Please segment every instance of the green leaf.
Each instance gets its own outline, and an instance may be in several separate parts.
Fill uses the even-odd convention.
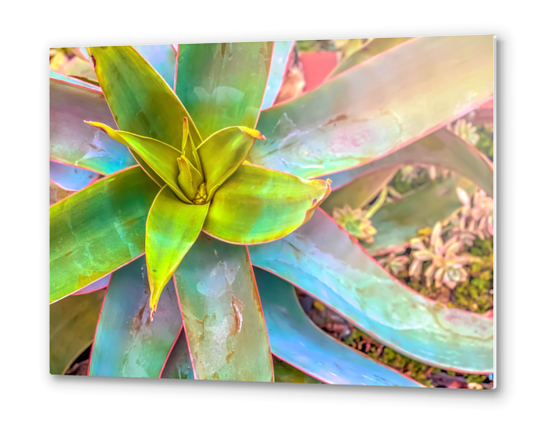
[[[420,384],[338,341],[318,328],[303,311],[298,301],[293,286],[280,278],[260,269],[254,269],[260,294],[273,354],[279,356],[304,372],[309,374],[323,382],[331,384],[350,384],[363,385],[416,387]]]
[[[395,166],[389,166],[373,170],[373,171],[366,174],[361,178],[356,179],[346,186],[332,191],[326,200],[322,203],[321,207],[330,215],[334,208],[343,208],[346,204],[350,205],[353,209],[361,208],[371,201],[394,176],[399,168]]]
[[[403,165],[412,164],[438,166],[454,171],[467,178],[484,190],[488,195],[493,196],[493,166],[486,157],[471,144],[465,141],[453,133],[443,128],[386,156],[357,168],[332,175],[327,175],[331,179],[344,182],[363,177],[368,173],[395,165]],[[350,190],[346,184],[341,190]]]
[[[395,247],[404,245],[417,235],[417,230],[428,227],[432,227],[438,222],[447,218],[462,205],[456,193],[455,189],[458,185],[472,194],[476,188],[469,181],[454,177],[427,187],[418,189],[412,194],[404,197],[402,201],[388,204],[380,208],[371,219],[373,227],[377,230],[373,243],[360,243],[372,255],[378,255],[383,254]]]
[[[249,42],[239,43],[179,44],[176,94],[190,112],[201,134],[203,140],[222,128],[233,126],[244,126],[252,128],[256,125],[266,86],[273,47],[273,42]],[[201,139],[193,138],[196,148],[201,143]]]
[[[178,182],[181,189],[186,195],[188,198],[194,200],[197,194],[200,185],[204,182],[203,177],[201,174],[184,155],[177,159],[179,171]]]
[[[186,337],[186,332],[183,328],[167,360],[160,378],[185,379],[193,380],[194,377],[188,344]]]
[[[126,167],[136,164],[136,162],[126,147],[109,137],[101,131],[85,124],[83,120],[89,120],[103,122],[112,127],[117,127],[102,92],[81,87],[51,78],[50,83],[50,159],[91,170],[103,174],[110,174]]]
[[[160,300],[158,313],[152,319],[152,312],[149,306],[149,288],[145,258],[142,257],[114,272],[111,279],[102,308],[91,355],[89,371],[89,376],[158,378],[164,366],[166,360],[181,330],[182,320],[175,288],[172,281],[165,288]]]
[[[51,79],[63,81],[69,83],[73,85],[79,86],[90,89],[94,91],[102,91],[98,84],[97,86],[91,82],[86,81],[80,77],[70,76],[63,75],[57,72],[50,70],[49,74]]]
[[[224,183],[237,169],[247,156],[254,143],[255,139],[264,140],[265,138],[258,131],[245,127],[230,127],[220,130],[213,134],[200,145],[197,151],[201,161],[206,181],[207,190],[209,198],[211,198],[220,185]]]
[[[371,58],[411,39],[407,37],[401,38],[377,38],[373,40],[368,44],[350,55],[335,68],[326,79],[329,79],[342,73],[366,61]]]
[[[106,288],[109,284],[111,278],[111,274],[108,274],[90,284],[74,293],[74,295],[80,295],[89,293]]]
[[[289,364],[273,356],[273,363],[275,382],[282,383],[293,383],[316,384],[322,384],[322,382],[318,380],[303,372]]]
[[[152,205],[147,219],[146,236],[146,256],[150,272],[149,274],[151,291],[150,304],[151,309],[155,312],[158,300],[163,289],[172,276],[179,263],[190,249],[200,233],[209,208],[209,203],[201,205],[191,205],[181,202],[170,188],[166,186],[157,195]]]
[[[294,176],[254,165],[242,164],[232,176],[216,191],[203,230],[219,239],[234,243],[248,244],[268,242],[283,237],[308,221],[314,211],[330,192],[329,184],[321,180],[308,181]]]
[[[181,152],[169,145],[158,140],[122,131],[116,131],[104,124],[97,122],[85,122],[106,132],[108,136],[124,144],[137,153],[154,172],[168,185],[183,202],[188,203],[192,203],[179,187],[178,182],[179,168],[176,160],[181,156]]]
[[[139,166],[134,166],[98,181],[87,188],[57,203],[50,208],[50,302],[56,301],[84,287],[144,253],[145,235],[145,225],[149,209],[159,189]]]
[[[487,101],[493,94],[493,36],[459,36],[455,37],[424,37],[408,41],[340,75],[314,90],[292,101],[262,111],[257,128],[266,136],[267,141],[255,144],[248,157],[249,162],[286,172],[305,178],[311,178],[355,167],[389,153],[443,126]]]
[[[172,88],[174,87],[176,72],[176,68],[177,56],[176,52],[171,44],[166,44],[164,45],[137,45],[133,47],[149,62],[149,63],[163,78],[166,83]]]
[[[196,151],[196,148],[192,139],[189,134],[189,126],[187,118],[183,118],[183,126],[182,145],[182,149],[181,151],[191,164],[192,163],[203,176],[203,171],[199,157]]]
[[[201,143],[201,138],[188,113],[173,91],[164,80],[132,46],[122,47],[89,47],[88,51],[94,61],[96,74],[119,129],[128,132],[159,140],[180,150],[182,141],[183,119],[185,116],[190,122],[190,132],[195,144]]]
[[[97,76],[110,109],[120,130],[159,140],[180,150],[182,138],[183,118],[187,118],[192,123],[191,119],[186,110],[172,90],[157,72],[141,55],[137,50],[129,46],[122,47],[91,47],[87,49],[94,63]],[[163,186],[164,182],[146,163],[137,153],[133,152],[135,158],[158,185]],[[201,140],[196,128],[191,124],[191,133],[194,140]]]
[[[231,380],[240,381],[272,381],[273,375],[271,354],[263,315],[248,253],[246,246],[239,246],[223,243],[202,233],[175,272],[176,286],[181,304],[184,323],[194,367],[195,379]]]
[[[493,320],[485,316],[443,306],[417,293],[385,272],[361,246],[321,210],[317,210],[311,220],[295,232],[275,242],[250,247],[251,259],[254,265],[268,270],[294,284],[345,317],[368,334],[393,349],[419,361],[443,368],[475,373],[493,372]],[[266,311],[266,321],[272,344],[273,342],[270,320]],[[257,276],[262,300],[265,312],[264,294]],[[269,290],[277,296],[277,285],[271,285]]]
[[[105,292],[103,289],[86,295],[69,296],[54,304],[50,305],[50,373],[55,375],[64,374],[76,358],[91,345],[93,340]]]

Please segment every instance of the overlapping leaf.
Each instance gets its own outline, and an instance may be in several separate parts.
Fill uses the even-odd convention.
[[[170,87],[149,63],[132,47],[93,47],[88,49],[94,63],[97,77],[119,129],[142,136],[156,139],[177,148],[181,147],[183,123],[183,118],[187,118],[191,124],[190,128],[191,136],[195,142],[201,139],[186,110]],[[133,151],[134,156],[153,180],[163,187],[164,181]]]
[[[195,379],[255,381],[273,381],[272,361],[265,324],[251,265],[246,247],[226,244],[202,233],[175,272],[176,285],[181,303],[184,323],[192,357]]]
[[[106,276],[102,277],[99,279],[88,285],[74,293],[72,294],[75,295],[81,295],[94,292],[98,290],[100,290],[108,286],[109,283],[111,278],[111,274],[107,274]]]
[[[139,155],[141,161],[149,167],[161,179],[156,182],[164,181],[175,193],[178,197],[186,203],[192,203],[182,191],[178,184],[178,180],[179,170],[177,162],[177,158],[181,156],[181,152],[172,146],[155,139],[134,134],[123,131],[116,131],[106,125],[99,122],[85,122],[93,126],[99,128],[107,133],[108,136],[127,146]],[[150,177],[157,181],[151,174]]]
[[[281,87],[285,74],[289,58],[294,46],[295,41],[275,41],[273,51],[265,95],[260,109],[265,109],[273,105]]]
[[[174,90],[177,57],[177,53],[170,44],[164,44],[162,45],[137,45],[133,47],[151,64],[151,65],[163,78],[166,83]]]
[[[105,292],[102,290],[96,292],[79,296],[70,296],[50,306],[50,374],[63,374],[80,354],[89,347],[93,340]]]
[[[154,199],[160,188],[153,183],[138,165],[108,177],[50,207],[50,301],[54,302],[84,287],[144,253],[145,229],[147,214]]]
[[[159,303],[160,312],[151,321],[151,310],[149,306],[150,293],[144,256],[136,260],[113,273],[102,308],[91,355],[89,375],[94,376],[158,378],[182,326],[182,319],[173,281],[164,290]]]
[[[339,191],[344,191],[343,196],[348,197],[348,192],[356,190],[356,186],[360,184],[359,182],[348,186],[345,185],[369,173],[392,166],[411,164],[433,165],[454,171],[467,178],[484,190],[491,196],[493,192],[493,167],[486,157],[470,144],[446,129],[441,129],[390,154],[359,167],[327,176],[334,182],[333,189],[338,188],[336,197]]]
[[[373,227],[377,230],[373,243],[362,243],[363,247],[372,255],[382,254],[395,247],[404,245],[417,235],[418,230],[423,228],[432,227],[438,222],[447,218],[462,205],[456,193],[456,186],[460,186],[471,194],[475,191],[475,187],[467,181],[455,177],[433,185],[418,189],[415,193],[405,197],[399,202],[388,204],[379,209],[371,219]]]
[[[58,185],[66,190],[75,191],[81,190],[95,180],[96,180],[99,174],[85,169],[70,166],[55,162],[50,162],[50,179],[54,181]]]
[[[293,287],[285,281],[265,271],[257,269],[255,271],[267,325],[272,350],[274,354],[321,381],[333,384],[353,384],[360,385],[418,387],[420,384],[337,341],[316,327],[305,314],[297,301]]]
[[[247,158],[250,162],[307,178],[315,177],[355,167],[388,153],[439,128],[488,100],[493,95],[493,40],[491,36],[470,37],[426,37],[408,41],[340,75],[314,90],[292,101],[263,111],[257,127],[267,138],[267,142],[257,143]]]
[[[411,39],[411,38],[404,37],[402,38],[378,38],[371,41],[366,45],[349,56],[334,69],[328,77],[329,79],[338,75],[374,57],[375,56],[403,43]]]
[[[493,320],[481,315],[445,307],[420,295],[387,274],[356,242],[322,211],[318,210],[308,223],[295,232],[278,241],[250,247],[251,259],[254,264],[281,276],[327,304],[384,344],[415,359],[444,368],[480,373],[493,371]]]
[[[112,139],[103,132],[84,123],[85,120],[102,122],[112,127],[116,126],[106,101],[101,92],[54,79],[50,79],[50,159],[86,169],[103,174],[110,174],[136,163],[129,151],[125,146]]]
[[[334,208],[342,208],[347,204],[354,208],[361,208],[373,199],[386,184],[392,179],[399,168],[392,165],[387,167],[371,170],[363,174],[363,176],[355,179],[346,187],[332,191],[328,198],[323,202],[321,208],[331,215]]]
[[[50,69],[50,78],[53,79],[66,82],[74,85],[90,89],[94,91],[98,91],[101,92],[101,88],[97,85],[88,82],[82,79],[70,76],[67,76],[54,71]]]
[[[256,125],[266,86],[273,48],[273,42],[249,42],[239,43],[179,44],[176,94],[189,111],[204,139],[220,129],[231,126],[244,126],[252,128]],[[197,147],[201,143],[201,139],[193,138]]]
[[[166,186],[157,195],[150,209],[146,227],[146,239],[145,246],[148,266],[150,270],[149,274],[151,291],[151,298],[150,305],[152,310],[156,310],[158,300],[163,289],[172,276],[175,270],[183,258],[190,249],[200,233],[209,208],[209,203],[201,205],[191,205],[181,202],[170,188]]]
[[[194,377],[186,335],[184,328],[183,329],[171,351],[160,377],[162,378],[185,379],[193,380]]]
[[[87,48],[94,62],[96,74],[119,129],[146,137],[154,138],[179,149],[182,140],[183,118],[186,117],[190,123],[190,132],[195,144],[201,143],[201,138],[188,113],[173,91],[164,80],[133,47],[95,47]]]
[[[49,202],[50,206],[68,197],[74,193],[75,192],[69,191],[68,191],[59,186],[52,181],[50,180],[49,184],[50,186],[50,191]]]
[[[215,237],[228,242],[246,244],[261,243],[277,239],[291,232],[310,219],[313,212],[329,193],[329,184],[321,180],[308,181],[294,176],[261,167],[246,164],[242,164],[237,170],[216,192],[203,229]]]
[[[198,147],[197,152],[200,158],[207,185],[208,197],[212,196],[219,186],[228,179],[245,159],[254,143],[255,139],[266,139],[258,131],[245,127],[229,127],[218,131],[205,140],[203,144]]]
[[[322,382],[307,374],[294,367],[286,362],[274,357],[273,366],[274,370],[275,382],[280,383],[291,383],[314,384],[322,384]]]

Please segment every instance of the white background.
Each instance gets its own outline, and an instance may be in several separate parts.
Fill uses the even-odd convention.
[[[256,1],[130,1],[88,1],[5,2],[2,7],[1,90],[0,101],[2,130],[0,168],[2,173],[1,232],[0,380],[2,421],[8,423],[23,422],[86,423],[239,422],[391,422],[482,423],[506,421],[539,421],[540,394],[541,328],[540,178],[541,124],[541,42],[539,1],[430,1],[407,0],[300,2],[278,0]],[[350,387],[335,387],[85,378],[61,378],[48,375],[48,107],[48,48],[65,46],[347,38],[471,34],[496,34],[498,38],[498,248],[499,336],[498,343],[499,389],[489,392]]]

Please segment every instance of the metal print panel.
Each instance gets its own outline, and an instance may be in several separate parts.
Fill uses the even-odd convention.
[[[494,40],[492,36],[434,37],[56,48],[50,49],[50,374],[70,375],[442,388],[487,389],[494,388],[494,283],[493,274]]]

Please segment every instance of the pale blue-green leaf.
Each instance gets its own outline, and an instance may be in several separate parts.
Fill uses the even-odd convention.
[[[85,169],[67,165],[61,163],[50,161],[50,179],[54,181],[58,185],[66,190],[77,191],[87,186],[98,178],[99,174]]]
[[[481,315],[446,307],[422,296],[386,273],[356,241],[322,211],[318,208],[310,221],[293,233],[275,242],[249,247],[253,265],[269,270],[294,284],[337,311],[373,337],[395,350],[422,362],[441,367],[475,373],[493,372],[493,319]]]
[[[182,326],[182,319],[174,284],[171,280],[162,293],[157,311],[152,321],[149,304],[150,294],[145,257],[141,257],[113,273],[103,305],[91,355],[89,375],[93,376],[158,378]]]
[[[255,273],[273,354],[283,359],[308,374],[324,382],[332,384],[346,384],[382,386],[420,387],[419,383],[339,342],[316,327],[304,313],[296,298],[294,287],[278,277],[260,269],[255,269]]]
[[[277,41],[274,43],[274,47],[267,84],[261,109],[265,109],[273,105],[281,87],[290,55],[294,46],[295,41]]]

